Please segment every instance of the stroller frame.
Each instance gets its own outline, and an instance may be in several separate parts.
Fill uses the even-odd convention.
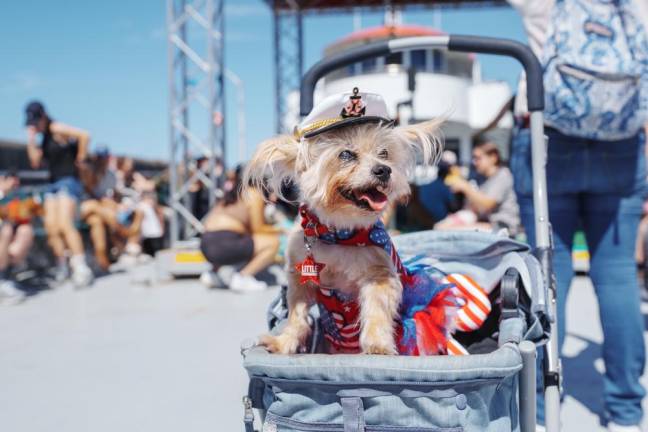
[[[548,340],[543,346],[544,351],[543,364],[546,430],[550,432],[558,432],[560,428],[560,401],[561,369],[558,353],[555,287],[552,265],[552,246],[551,229],[548,213],[548,201],[546,185],[546,168],[547,143],[544,133],[543,111],[544,107],[544,94],[541,64],[528,46],[514,40],[460,35],[437,36],[404,38],[378,42],[359,47],[316,63],[303,77],[300,90],[300,114],[303,118],[312,110],[315,87],[319,79],[334,70],[366,59],[414,49],[432,49],[500,55],[516,58],[525,69],[532,149],[533,199],[535,221],[536,247],[533,253],[540,263],[543,276],[542,281],[548,309],[547,314],[550,322]],[[520,376],[519,398],[520,402],[520,415],[519,424],[522,432],[534,432],[536,424],[536,345],[524,340],[519,345],[523,366]],[[503,278],[502,283],[502,298],[505,303],[508,293],[513,293],[517,300],[516,278]],[[250,420],[252,413],[251,409],[246,409],[246,419]],[[252,429],[251,422],[246,421],[247,431]],[[246,408],[252,408],[248,398]]]

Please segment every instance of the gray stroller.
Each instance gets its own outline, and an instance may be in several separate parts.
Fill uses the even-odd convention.
[[[394,237],[395,245],[404,260],[416,256],[446,273],[458,272],[468,275],[484,287],[491,287],[491,300],[496,306],[488,317],[492,324],[466,342],[470,355],[428,357],[318,354],[321,337],[317,312],[314,307],[311,315],[313,331],[308,354],[290,355],[271,354],[256,345],[243,349],[244,365],[250,377],[248,394],[244,398],[246,432],[254,431],[254,408],[258,410],[264,431],[416,432],[449,431],[535,431],[536,411],[536,347],[544,348],[543,376],[547,431],[559,431],[560,385],[560,368],[557,352],[553,276],[544,161],[546,152],[543,127],[543,94],[541,66],[528,47],[515,41],[465,36],[433,36],[390,40],[364,46],[317,63],[304,76],[301,88],[301,115],[307,115],[312,108],[315,84],[324,75],[336,69],[370,58],[413,49],[437,49],[505,55],[517,58],[525,68],[531,124],[537,249],[533,251],[526,245],[495,234],[472,232],[420,232]],[[288,313],[284,294],[269,307],[270,330],[277,330]]]

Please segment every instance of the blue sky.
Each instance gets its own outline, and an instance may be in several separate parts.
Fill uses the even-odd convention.
[[[165,0],[109,1],[69,0],[64,2],[43,0],[0,1],[0,138],[24,141],[23,108],[27,101],[34,98],[42,100],[54,118],[91,131],[93,144],[107,144],[115,153],[166,159],[168,155],[167,45],[165,31]],[[274,94],[272,53],[272,24],[270,11],[262,0],[226,0],[226,67],[244,79],[248,103],[246,107],[248,146],[250,150],[259,142],[274,133]],[[447,32],[505,37],[524,40],[523,28],[517,14],[510,8],[445,10],[441,14],[441,29]],[[308,16],[305,20],[305,61],[307,67],[319,59],[325,46],[353,30],[352,14]],[[505,80],[513,84],[520,69],[513,60],[481,56],[484,78]],[[236,147],[235,91],[229,83],[227,103],[231,114],[227,119],[229,163],[234,162]],[[404,14],[404,23],[433,26],[433,13],[427,9]],[[382,24],[383,13],[362,13],[362,27]]]

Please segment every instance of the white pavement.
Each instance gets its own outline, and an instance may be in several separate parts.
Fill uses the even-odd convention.
[[[256,335],[264,330],[265,309],[277,290],[255,295],[239,295],[225,291],[207,291],[195,280],[182,280],[150,287],[131,282],[134,274],[115,274],[98,280],[91,289],[79,292],[65,287],[42,293],[17,306],[0,308],[0,431],[33,432],[56,431],[75,432],[156,431],[242,431],[242,409],[241,398],[246,390],[246,376],[241,366],[239,347],[242,340]],[[564,431],[603,431],[596,413],[601,411],[601,361],[597,359],[600,353],[601,333],[591,286],[585,277],[575,281],[569,305],[570,316],[565,365],[577,384],[566,398],[563,413]],[[648,420],[643,427],[648,431]]]

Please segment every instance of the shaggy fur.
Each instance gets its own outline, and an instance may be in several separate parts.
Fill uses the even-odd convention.
[[[410,192],[408,180],[416,164],[434,164],[441,148],[437,134],[440,121],[429,121],[414,125],[392,128],[369,124],[342,128],[299,141],[288,135],[279,136],[262,143],[247,168],[243,184],[272,191],[281,196],[281,185],[288,177],[299,187],[299,201],[306,204],[323,224],[339,229],[367,228],[376,223],[384,209],[396,203],[406,200]],[[362,248],[325,244],[317,241],[312,249],[316,260],[327,265],[320,276],[322,285],[356,295],[360,302],[361,322],[360,344],[363,353],[380,354],[397,354],[394,332],[394,325],[402,295],[402,285],[387,254],[381,248],[371,247]],[[308,310],[315,300],[315,288],[309,285],[301,285],[294,267],[305,258],[303,231],[299,229],[290,234],[287,253],[287,267],[290,273],[288,291],[289,315],[288,324],[279,336],[265,335],[260,340],[271,352],[288,354],[297,352],[305,343],[310,331],[307,316]],[[392,170],[387,180],[371,172],[377,165],[385,165]],[[379,205],[369,204],[371,200],[363,199],[363,192],[369,190],[381,197]]]

